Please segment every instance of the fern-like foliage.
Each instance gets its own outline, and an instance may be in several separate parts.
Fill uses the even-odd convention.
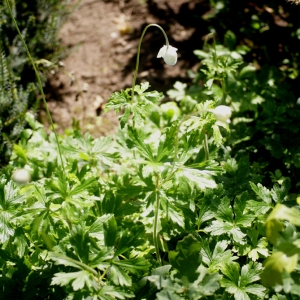
[[[18,0],[10,1],[12,10],[17,23],[29,50],[34,60],[45,59],[50,61],[55,64],[63,57],[63,50],[60,44],[57,36],[58,32],[71,9],[67,4],[70,1],[64,0],[33,0],[29,1]],[[35,74],[29,61],[25,50],[21,42],[16,29],[9,14],[9,12],[4,1],[2,5],[0,2],[0,39],[2,42],[3,50],[10,61],[11,70],[20,78],[20,83],[25,87],[27,83],[36,81]],[[45,68],[41,74],[44,80],[46,80],[49,69]]]
[[[2,51],[0,46],[0,166],[6,164],[10,156],[12,149],[13,144],[19,136],[25,125],[25,114],[27,109],[29,96],[29,89],[25,90],[20,86],[17,86],[14,79],[4,52]]]
[[[38,108],[36,81],[36,75],[31,65],[9,12],[5,1],[0,1],[0,168],[7,163],[10,156],[13,144],[19,137],[25,125],[25,114],[27,109]],[[69,0],[33,0],[29,1],[19,0],[10,0],[10,5],[21,33],[34,60],[49,60],[54,66],[63,55],[63,50],[57,37],[58,32],[64,20],[74,6],[68,5]],[[48,66],[38,65],[43,82],[45,83],[50,70]]]

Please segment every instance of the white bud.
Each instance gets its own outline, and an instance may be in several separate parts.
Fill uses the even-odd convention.
[[[22,184],[27,183],[31,181],[31,177],[29,171],[23,168],[24,169],[18,169],[14,172],[12,176],[12,180],[18,183]]]
[[[214,115],[217,121],[223,122],[230,123],[230,118],[232,114],[231,108],[229,106],[221,105],[219,106],[218,106],[214,109],[210,111],[214,114]]]
[[[164,59],[165,63],[172,66],[176,64],[177,60],[177,52],[175,52],[179,49],[173,47],[169,45],[168,47],[165,45],[160,49],[158,53],[157,58],[161,58],[162,57]]]

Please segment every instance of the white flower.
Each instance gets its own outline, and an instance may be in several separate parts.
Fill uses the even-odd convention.
[[[230,118],[232,114],[231,108],[229,106],[221,105],[219,106],[218,106],[214,109],[210,111],[214,114],[214,115],[217,121],[223,122],[230,123]]]
[[[22,184],[27,183],[31,181],[31,177],[29,171],[25,169],[18,169],[13,173],[12,178],[12,180],[18,183]]]
[[[164,58],[165,63],[172,66],[176,64],[177,60],[177,55],[176,51],[179,49],[173,47],[169,45],[168,48],[165,44],[159,51],[157,57],[158,58]]]

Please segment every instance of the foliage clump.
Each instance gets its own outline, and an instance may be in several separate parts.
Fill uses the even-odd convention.
[[[21,42],[14,24],[9,14],[5,1],[0,4],[0,98],[0,115],[1,119],[0,128],[0,166],[6,164],[11,154],[13,144],[20,136],[20,134],[26,124],[24,115],[28,109],[37,110],[39,106],[39,101],[37,96],[36,81],[35,74],[28,58],[25,50]],[[13,12],[17,23],[24,38],[28,41],[27,46],[34,60],[37,61],[44,83],[51,66],[55,65],[63,54],[63,50],[58,40],[57,35],[58,31],[69,12],[68,1],[64,0],[38,1],[36,0],[28,2],[20,0],[16,0],[11,2]]]
[[[0,177],[0,258],[1,282],[0,298],[47,299],[172,299],[176,300],[221,299],[249,300],[268,299],[298,299],[300,295],[299,256],[300,252],[299,223],[299,147],[298,128],[291,128],[299,119],[298,102],[290,86],[294,79],[286,76],[285,70],[266,64],[259,66],[244,59],[251,49],[237,43],[237,35],[228,30],[222,43],[207,41],[203,49],[193,51],[201,60],[199,70],[190,73],[192,79],[189,85],[177,81],[168,94],[173,101],[162,104],[163,95],[156,91],[150,91],[149,82],[112,94],[106,108],[120,112],[120,127],[118,133],[109,137],[95,138],[76,129],[69,130],[64,137],[59,138],[60,152],[53,132],[47,135],[42,125],[28,112],[22,116],[30,126],[21,132],[20,139],[14,146],[12,158]],[[32,182],[13,182],[14,171],[24,169],[31,174]],[[3,63],[3,87],[11,87],[9,66]],[[215,107],[226,108],[226,118],[218,118]]]

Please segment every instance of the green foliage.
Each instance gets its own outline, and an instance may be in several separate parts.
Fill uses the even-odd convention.
[[[7,163],[11,154],[14,142],[18,139],[23,129],[26,122],[25,119],[25,115],[30,97],[30,92],[32,89],[29,85],[26,91],[21,86],[17,86],[7,59],[2,51],[1,44],[0,45],[0,115],[0,166]]]
[[[115,136],[95,138],[88,134],[83,136],[79,130],[69,131],[67,136],[58,138],[62,148],[64,170],[59,162],[56,141],[52,132],[48,135],[30,112],[23,115],[29,126],[21,132],[19,141],[13,145],[13,153],[9,165],[3,169],[0,179],[0,242],[1,298],[47,299],[217,299],[253,300],[262,299],[298,299],[300,295],[299,256],[299,206],[299,173],[298,154],[300,145],[296,123],[300,117],[297,102],[283,71],[273,67],[246,62],[245,57],[254,49],[240,45],[237,34],[227,29],[222,46],[215,41],[210,47],[207,39],[204,49],[194,51],[202,62],[190,85],[177,82],[168,94],[174,101],[160,105],[163,94],[150,90],[148,82],[135,87],[136,96],[131,100],[131,89],[112,94],[106,107],[120,113],[120,129]],[[233,116],[230,124],[217,121],[212,110],[219,104],[231,105]],[[18,183],[11,180],[16,169],[25,169],[31,174],[32,182]],[[11,72],[5,62],[2,69],[3,85],[11,84]],[[253,30],[258,30],[260,18],[254,18],[251,24]],[[214,1],[216,14],[221,14],[220,1]]]
[[[18,140],[22,131],[26,125],[25,114],[28,109],[36,110],[38,107],[38,100],[36,96],[36,78],[34,72],[10,15],[5,0],[0,5],[0,120],[0,167],[7,164],[12,151],[13,144]],[[66,17],[70,11],[68,1],[62,0],[40,1],[31,1],[29,4],[22,0],[10,1],[10,3],[17,23],[27,43],[28,48],[33,58],[39,66],[40,73],[45,83],[47,74],[63,55],[63,50],[60,45],[57,37],[58,31]],[[42,64],[47,61],[50,64]]]
[[[68,1],[64,0],[34,0],[29,3],[21,0],[9,1],[11,6],[17,23],[23,36],[27,42],[28,49],[35,60],[45,59],[54,64],[58,62],[58,60],[62,53],[62,50],[57,37],[58,31],[61,27],[66,17],[70,12],[70,6],[68,6]],[[20,79],[20,83],[24,88],[31,82],[36,82],[35,74],[28,59],[27,54],[19,39],[17,31],[7,9],[5,1],[0,4],[0,15],[1,19],[0,28],[0,38],[3,50],[10,62],[13,73]],[[43,70],[46,71],[47,67]]]

